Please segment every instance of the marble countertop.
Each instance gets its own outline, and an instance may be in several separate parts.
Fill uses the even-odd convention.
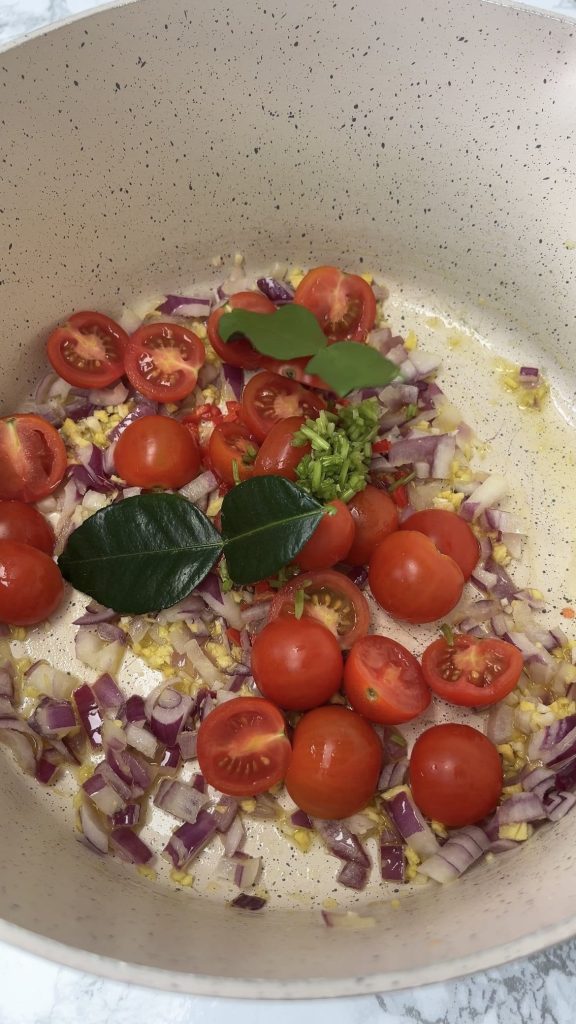
[[[331,1024],[492,1024],[572,1024],[576,1002],[576,938],[520,962],[455,981],[397,993],[332,1000],[281,1002],[236,1001],[170,994],[109,981],[59,966],[0,943],[0,1024],[76,1024],[80,1019],[85,1024],[135,1024],[152,1019],[160,1024],[203,1024],[223,1024],[232,1017],[239,1024],[265,1024],[272,1018],[279,1024],[292,1020],[297,1012],[299,1024],[317,1024],[318,1019],[330,1019]],[[96,7],[94,0],[0,0],[0,44],[53,22]],[[576,0],[541,0],[533,5],[576,18]]]

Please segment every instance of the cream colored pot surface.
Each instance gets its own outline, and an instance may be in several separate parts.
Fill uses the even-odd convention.
[[[424,347],[442,350],[446,358],[441,380],[481,436],[491,440],[489,459],[509,474],[514,505],[535,525],[524,571],[558,609],[574,594],[573,504],[576,289],[575,29],[559,19],[469,0],[354,1],[250,0],[235,6],[224,0],[145,0],[93,14],[0,54],[0,257],[2,409],[10,412],[43,372],[42,339],[47,329],[74,308],[96,308],[116,314],[133,295],[219,280],[211,259],[245,253],[249,270],[266,269],[277,259],[304,266],[320,262],[380,272],[390,287],[390,318],[398,330],[416,329]],[[23,777],[2,749],[0,937],[48,957],[111,976],[183,991],[242,996],[326,996],[416,985],[499,963],[573,934],[576,929],[575,814],[445,889],[431,885],[403,893],[399,910],[390,905],[395,893],[377,882],[358,900],[376,919],[376,927],[362,932],[329,931],[321,923],[319,906],[334,892],[335,862],[321,854],[298,855],[274,834],[255,832],[250,842],[268,850],[265,880],[272,898],[264,914],[233,913],[211,881],[209,856],[193,890],[180,891],[163,875],[152,883],[113,859],[99,860],[79,842],[65,790],[42,791]],[[521,412],[497,383],[495,354],[544,367],[552,384],[552,400],[539,418]],[[27,645],[60,665],[73,664],[68,623],[75,613],[73,601],[49,633]],[[420,650],[431,631],[412,630],[411,643]],[[143,690],[152,682],[133,667],[132,680]]]

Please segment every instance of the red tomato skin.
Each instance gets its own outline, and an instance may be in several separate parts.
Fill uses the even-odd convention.
[[[53,554],[55,543],[55,537],[53,529],[47,519],[33,506],[17,500],[0,500],[0,540],[11,540],[26,544],[38,549],[49,555]]]
[[[325,334],[335,340],[351,339],[364,342],[369,331],[373,328],[376,314],[376,300],[372,288],[358,275],[344,273],[337,268],[322,266],[309,271],[298,286],[293,301],[312,310]]]
[[[376,635],[369,635],[357,641],[349,652],[344,671],[344,691],[352,707],[370,721],[391,725],[401,724],[417,717],[425,711],[431,700],[431,693],[425,681],[419,662],[404,646],[387,637]]]
[[[397,507],[390,496],[383,491],[371,485],[367,485],[365,489],[354,496],[347,505],[355,525],[355,536],[346,560],[350,565],[357,566],[367,564],[372,553],[377,545],[388,535],[398,529],[399,519]]]
[[[480,554],[479,542],[466,521],[456,513],[447,510],[437,509],[427,509],[416,512],[401,523],[400,529],[421,532],[430,538],[442,554],[448,555],[459,565],[465,580],[469,578],[477,564]]]
[[[14,414],[0,419],[0,499],[14,499],[29,503],[34,503],[52,494],[62,481],[67,465],[67,455],[65,446],[57,430],[43,418],[34,414]]]
[[[81,388],[106,388],[120,379],[124,371],[124,351],[129,338],[126,332],[114,321],[105,315],[97,312],[81,311],[70,316],[67,323],[55,329],[47,340],[47,356],[56,373],[73,386]],[[77,352],[78,347],[86,346],[83,354]]]
[[[423,623],[439,619],[453,609],[460,599],[464,584],[464,578],[458,565],[448,556],[442,555],[431,541],[421,533],[406,530],[393,532],[377,546],[371,557],[369,567],[369,583],[374,597],[384,610],[394,617],[414,623]]]
[[[15,626],[29,626],[43,621],[55,612],[61,602],[64,591],[64,583],[60,572],[55,562],[44,552],[32,546],[11,540],[0,540],[0,621]]]
[[[286,710],[305,711],[327,702],[339,690],[343,669],[343,658],[338,642],[332,633],[313,619],[290,620],[280,617],[266,625],[256,637],[252,647],[251,662],[252,672],[258,687],[264,696]]]
[[[256,439],[245,425],[239,421],[221,422],[217,425],[211,435],[208,447],[208,453],[209,461],[214,473],[227,485],[232,486],[236,483],[233,464],[236,463],[236,472],[240,481],[251,478],[255,472],[255,465],[253,460],[244,463],[243,454],[250,451],[257,452],[259,447]]]
[[[201,771],[208,783],[227,795],[243,797],[265,792],[284,778],[291,755],[291,745],[285,733],[285,722],[280,710],[267,700],[257,697],[238,697],[215,708],[202,722],[198,732],[197,755]]]
[[[321,590],[327,595],[336,594],[340,605],[345,604],[353,610],[348,628],[344,631],[338,629],[338,621],[342,613],[335,611],[323,604],[322,608],[305,601],[303,614],[308,617],[315,618],[334,632],[342,649],[348,649],[358,639],[368,632],[370,621],[370,610],[365,596],[356,585],[343,574],[331,569],[309,571],[301,574],[289,581],[275,596],[271,606],[269,622],[283,614],[293,618],[295,594],[300,589],[304,589],[305,594],[311,591]]]
[[[149,415],[136,420],[127,427],[121,435],[114,450],[114,461],[117,474],[131,486],[146,488],[160,487],[177,489],[182,487],[197,476],[200,468],[200,454],[194,439],[184,425],[172,418],[156,415]]]
[[[255,375],[245,386],[242,397],[242,418],[259,441],[263,441],[276,423],[290,417],[301,416],[307,418],[315,418],[326,404],[320,395],[303,387],[296,382],[275,373],[263,371]]]
[[[310,444],[297,447],[292,444],[293,435],[298,431],[305,421],[303,417],[289,417],[278,422],[269,432],[261,446],[255,461],[254,468],[254,476],[271,475],[277,475],[293,481],[297,480],[296,467],[301,460],[310,450]]]
[[[524,662],[521,652],[513,645],[501,639],[492,637],[480,638],[456,634],[450,647],[443,636],[428,646],[422,657],[422,668],[428,685],[437,696],[451,704],[469,707],[486,707],[504,699],[516,686],[523,670]],[[482,676],[484,669],[481,664],[474,665],[473,653],[478,650],[481,662],[486,655],[492,663],[501,661],[502,669],[493,672],[493,680],[476,684],[468,680],[464,671],[468,658]],[[448,679],[442,673],[452,674],[452,668],[456,673],[459,667],[461,671],[460,678]]]
[[[154,322],[142,324],[130,337],[125,350],[125,372],[132,386],[143,395],[155,401],[171,403],[181,401],[193,391],[196,385],[199,370],[205,362],[206,355],[203,343],[194,332],[180,324]]]
[[[299,807],[311,816],[326,819],[341,819],[362,810],[374,795],[382,766],[382,746],[370,723],[350,709],[334,704],[308,711],[299,721],[294,733],[292,758],[285,777],[285,785],[289,794]]]
[[[466,725],[448,724],[431,727],[421,734],[416,741],[410,759],[410,784],[415,802],[425,815],[450,827],[463,827],[480,821],[496,808],[502,792],[502,765],[496,748],[486,736]]]
[[[228,299],[226,305],[221,307],[210,314],[207,324],[208,338],[214,350],[223,362],[249,370],[257,369],[263,365],[261,355],[253,347],[247,338],[241,338],[235,341],[225,342],[220,337],[218,328],[221,317],[230,309],[241,309],[264,314],[272,314],[275,310],[275,306],[270,300],[259,292],[245,291],[236,293]]]
[[[324,514],[312,536],[297,555],[295,561],[299,568],[304,571],[330,568],[340,562],[346,562],[355,534],[355,525],[347,506],[339,500],[335,500],[327,504],[337,510],[334,515]]]

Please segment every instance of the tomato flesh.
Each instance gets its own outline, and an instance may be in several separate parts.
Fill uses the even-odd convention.
[[[417,659],[402,645],[390,638],[378,635],[369,635],[359,640],[353,645],[346,662],[344,674],[344,690],[349,701],[355,710],[371,721],[392,725],[409,721],[423,713],[430,704],[431,694]]]
[[[205,349],[200,339],[190,330],[178,324],[168,323],[150,323],[141,325],[130,337],[125,351],[125,370],[132,386],[144,396],[160,402],[179,402],[195,389],[199,370],[205,361]]]
[[[161,487],[179,489],[197,476],[200,468],[200,456],[198,448],[190,432],[180,422],[165,416],[149,415],[133,421],[121,434],[114,451],[114,461],[117,474],[130,485],[145,488]]]
[[[426,816],[451,827],[460,827],[476,823],[492,812],[498,804],[502,791],[502,766],[497,749],[483,734],[466,725],[447,724],[432,727],[421,734],[416,741],[410,759],[410,784],[415,802]]]
[[[272,603],[270,614],[270,621],[281,615],[295,616],[295,602],[300,590],[303,597],[303,614],[317,620],[329,629],[335,635],[343,649],[349,649],[355,641],[367,633],[370,621],[370,612],[366,599],[358,587],[341,573],[329,569],[302,573],[290,581],[277,594]]]
[[[382,765],[382,746],[370,723],[350,709],[335,704],[311,710],[301,718],[294,732],[292,757],[285,778],[285,785],[289,794],[299,807],[311,816],[326,819],[337,819],[349,816],[363,809],[374,795]]]
[[[338,563],[347,561],[349,551],[355,535],[355,524],[347,506],[341,500],[334,500],[328,504],[327,508],[334,510],[333,514],[325,513],[318,524],[313,534],[295,558],[296,564],[304,571],[330,568]]]
[[[208,448],[209,460],[215,474],[225,483],[232,486],[238,481],[243,481],[254,475],[255,463],[259,447],[256,439],[243,423],[233,422],[223,422],[216,426],[211,435]]]
[[[44,552],[49,555],[53,554],[55,543],[54,532],[50,524],[38,510],[31,505],[15,500],[2,500],[0,504],[0,540],[11,540],[30,545]]]
[[[284,778],[291,755],[291,745],[285,733],[285,720],[278,708],[263,698],[238,697],[215,708],[202,722],[198,731],[197,754],[201,771],[208,783],[223,793],[234,796],[248,796],[264,792]]]
[[[53,493],[62,481],[67,465],[67,456],[64,444],[57,430],[45,420],[34,414],[15,414],[0,419],[0,499],[14,499],[30,503],[38,501]]]
[[[427,509],[416,512],[407,518],[402,524],[400,529],[420,532],[428,536],[442,553],[451,557],[459,566],[465,579],[469,578],[477,564],[480,554],[479,542],[467,522],[454,512],[440,509]]]
[[[343,660],[339,645],[333,634],[314,619],[291,620],[284,617],[280,617],[265,626],[256,637],[252,646],[251,665],[254,678],[262,694],[282,708],[301,711],[316,707],[328,701],[337,691],[340,685],[343,669]]]
[[[306,274],[296,290],[294,301],[313,312],[325,334],[331,338],[339,340],[348,339],[363,341],[374,325],[376,310],[376,300],[372,288],[360,276],[344,273],[333,267],[324,266],[313,269]]]
[[[278,475],[294,481],[297,479],[296,468],[303,457],[310,452],[310,445],[294,446],[293,439],[295,434],[305,422],[303,417],[290,417],[278,421],[271,429],[262,444],[254,463],[254,475]]]
[[[16,626],[26,626],[36,624],[45,620],[55,611],[61,602],[64,591],[64,584],[60,571],[55,563],[46,553],[30,545],[11,540],[0,540],[0,621]]]
[[[47,356],[55,371],[71,385],[81,388],[105,388],[119,380],[124,372],[124,353],[128,338],[126,332],[114,321],[103,314],[96,312],[82,311],[71,316],[65,325],[58,327],[49,337],[47,343]]]
[[[501,700],[511,692],[517,684],[523,669],[523,658],[521,652],[513,645],[496,637],[478,638],[467,635],[455,634],[450,645],[445,638],[439,638],[427,647],[422,659],[422,667],[427,683],[436,695],[448,702],[459,706],[484,707]]]
[[[369,582],[373,595],[383,609],[393,616],[414,623],[424,623],[441,618],[454,608],[460,599],[465,581],[461,569],[453,559],[440,553],[434,543],[423,534],[415,531],[399,530],[388,535],[375,549],[371,557],[369,567]]]
[[[321,409],[325,408],[325,402],[320,396],[289,379],[270,372],[261,372],[252,377],[245,387],[242,397],[242,418],[259,440],[263,441],[274,425],[282,420],[293,417],[316,418]]]
[[[355,534],[353,542],[345,560],[351,565],[357,566],[366,564],[375,548],[383,539],[398,528],[399,520],[397,507],[391,497],[383,491],[371,485],[367,485],[364,490],[356,494],[347,505],[355,526]]]

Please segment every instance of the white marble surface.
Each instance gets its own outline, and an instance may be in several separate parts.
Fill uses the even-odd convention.
[[[576,1001],[576,938],[521,962],[453,982],[382,996],[363,996],[350,999],[271,1003],[223,1000],[162,993],[105,980],[56,965],[0,943],[0,1024],[98,1024],[138,1024],[150,1021],[174,1024],[222,1024],[232,1018],[238,1024],[265,1024],[272,1019],[279,1024],[293,1020],[297,1014],[299,1024],[317,1024],[317,1020],[330,1019],[331,1024],[511,1024],[573,1024]],[[97,5],[91,0],[0,0],[0,44],[57,20],[88,10]],[[576,17],[576,0],[541,0],[536,6]]]

